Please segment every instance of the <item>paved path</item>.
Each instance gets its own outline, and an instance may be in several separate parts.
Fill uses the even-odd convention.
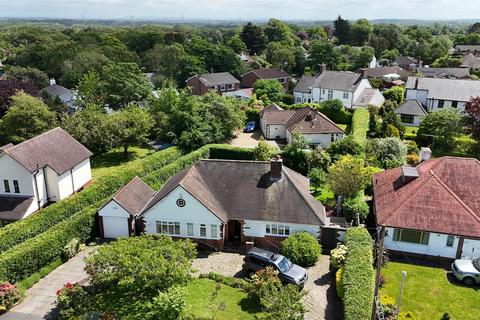
[[[248,148],[253,148],[257,146],[260,139],[263,135],[259,129],[258,129],[252,133],[247,133],[240,131],[235,133],[235,137],[229,142],[232,146]],[[276,141],[272,140],[266,140],[267,144],[268,144],[273,147],[279,147],[278,143]]]
[[[51,273],[42,279],[31,288],[27,290],[26,295],[23,301],[11,309],[5,314],[0,316],[0,320],[31,320],[54,319],[56,315],[56,291],[61,288],[65,283],[69,282],[73,283],[78,282],[87,278],[87,274],[84,270],[84,259],[85,255],[92,251],[92,248],[88,248],[71,259],[51,272]]]
[[[308,311],[305,316],[305,320],[339,320],[343,319],[342,303],[336,296],[335,279],[334,274],[329,272],[329,256],[323,255],[314,267],[308,268],[309,279],[304,289],[306,293],[304,303]],[[244,256],[240,254],[220,252],[222,253],[212,253],[208,255],[202,256],[194,260],[193,266],[196,270],[196,275],[201,273],[216,272],[225,276],[236,277],[243,277],[245,275],[241,268]]]

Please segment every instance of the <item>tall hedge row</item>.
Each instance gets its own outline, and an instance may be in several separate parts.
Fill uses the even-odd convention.
[[[239,147],[235,147],[226,145],[213,144],[215,145],[209,145],[210,153],[209,159],[220,159],[243,160],[254,160],[254,149],[252,148],[248,149]]]
[[[354,112],[352,119],[352,134],[357,141],[362,144],[366,143],[368,128],[369,130],[369,113],[368,109],[364,108],[357,108]]]
[[[6,251],[0,255],[0,279],[8,280],[15,282],[29,276],[61,256],[64,246],[73,239],[77,238],[84,241],[90,238],[94,224],[94,217],[96,212],[109,198],[109,196],[100,200],[88,207],[65,219],[61,222],[51,227],[46,231],[26,240]],[[155,170],[151,170],[149,174],[143,175],[142,179],[154,189],[160,188],[170,177],[194,163],[200,159],[209,157],[210,149],[213,146],[205,146],[197,150],[181,157],[174,161]],[[122,168],[120,172],[113,174],[112,177],[122,179],[128,176],[134,176],[133,172],[127,172],[127,169]],[[235,150],[235,155],[240,155],[239,151]],[[214,146],[219,150],[223,147],[221,146]],[[227,146],[224,150],[231,150]]]
[[[101,178],[95,181],[85,190],[57,203],[53,204],[28,218],[8,225],[0,229],[0,253],[1,253],[28,239],[33,237],[47,230],[51,227],[68,218],[84,208],[112,195],[118,189],[137,175],[141,177],[164,166],[181,157],[181,152],[176,148],[169,148],[169,149],[153,154],[145,158],[138,160],[126,165],[122,170]]]
[[[371,319],[372,311],[372,307],[374,296],[374,280],[373,257],[373,248],[372,239],[366,228],[359,227],[348,229],[345,236],[345,243],[348,249],[345,261],[345,268],[343,277],[344,293],[344,320],[367,320]]]

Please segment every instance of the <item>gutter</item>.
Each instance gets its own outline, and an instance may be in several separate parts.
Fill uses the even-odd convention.
[[[37,162],[37,167],[36,172],[35,170],[33,174],[34,178],[34,182],[35,190],[37,197],[37,209],[40,210],[41,208],[41,201],[39,192],[38,187],[37,179],[37,175],[39,172],[39,166]]]

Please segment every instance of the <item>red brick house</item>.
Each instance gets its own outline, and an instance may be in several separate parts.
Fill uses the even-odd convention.
[[[217,93],[222,95],[227,92],[232,92],[240,89],[240,81],[227,72],[221,73],[214,73],[198,75],[193,76],[186,80],[186,85],[191,88],[194,95],[203,95],[212,90],[216,91]]]
[[[282,70],[276,69],[258,69],[247,72],[241,78],[242,87],[246,88],[250,88],[254,86],[254,83],[258,80],[276,80],[280,82],[283,86],[286,92],[287,90],[288,92],[290,75],[286,72]]]

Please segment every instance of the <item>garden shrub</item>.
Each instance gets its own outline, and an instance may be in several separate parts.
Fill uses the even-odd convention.
[[[319,111],[329,118],[329,119],[338,124],[345,124],[347,125],[351,123],[352,117],[350,113],[346,111],[341,101],[337,99],[329,100],[323,101],[317,105],[317,110]]]
[[[37,272],[17,283],[17,285],[19,289],[22,294],[43,278],[49,274],[58,267],[64,263],[62,259],[57,259],[48,265],[42,268]]]
[[[227,286],[234,288],[246,289],[248,286],[248,282],[245,280],[231,277],[227,277],[215,272],[210,272],[208,273],[199,275],[199,278],[206,278],[214,281],[218,283],[221,283]]]
[[[409,311],[407,312],[400,312],[399,317],[398,315],[398,320],[416,320],[415,314]]]
[[[282,242],[281,247],[281,251],[283,255],[284,255],[294,263],[299,265],[305,267],[313,266],[318,260],[321,254],[321,246],[318,241],[314,236],[309,233],[305,232],[300,232],[294,234],[290,236]]]
[[[43,232],[62,221],[72,216],[90,205],[110,196],[134,177],[139,176],[141,177],[150,172],[157,170],[179,158],[181,154],[177,148],[171,148],[156,153],[128,164],[117,171],[108,176],[97,179],[86,189],[63,200],[53,204],[48,207],[41,210],[41,213],[33,215],[23,220],[8,225],[0,229],[0,254],[18,244]]]
[[[341,266],[336,272],[336,291],[339,298],[344,299],[345,292],[344,287],[344,277],[345,267]]]
[[[333,162],[339,159],[341,156],[349,154],[354,156],[357,155],[362,155],[365,151],[365,147],[356,140],[355,140],[353,136],[348,136],[343,139],[338,140],[330,144],[326,150],[330,155]]]
[[[372,239],[366,228],[356,227],[347,230],[345,237],[345,243],[348,249],[345,261],[345,270],[343,279],[345,292],[344,299],[344,316],[345,320],[360,320],[371,319],[372,305],[374,297],[374,279]]]
[[[330,263],[332,267],[336,270],[343,266],[345,261],[346,254],[348,249],[345,245],[340,245],[336,248],[330,251]]]
[[[356,221],[358,215],[360,222],[365,221],[369,213],[369,207],[364,198],[363,193],[358,196],[345,199],[342,206],[344,216],[347,220],[352,221]]]
[[[356,141],[357,141],[362,144],[364,144],[366,140],[367,136],[367,133],[369,129],[369,113],[367,109],[365,108],[356,108],[353,115],[352,122],[352,134]]]
[[[254,160],[254,149],[250,149],[230,146],[226,145],[211,145],[207,147],[209,147],[210,155],[210,159],[220,159],[243,160]]]
[[[419,156],[415,154],[410,154],[406,156],[406,162],[411,166],[415,166],[419,161]]]
[[[415,141],[411,140],[403,140],[403,143],[406,145],[407,149],[407,154],[409,155],[413,154],[418,155],[419,153],[419,149]]]
[[[62,254],[62,258],[65,262],[66,261],[73,257],[78,253],[80,246],[80,242],[78,239],[74,238],[68,243],[64,246]]]
[[[177,320],[183,318],[187,304],[185,292],[185,288],[176,286],[170,288],[165,292],[159,292],[158,296],[154,297],[152,302],[147,304],[147,307],[149,310],[146,315],[147,319]]]
[[[477,142],[473,139],[469,137],[463,136],[455,139],[455,146],[453,150],[455,152],[467,154],[474,153],[472,152]]]
[[[2,282],[4,283],[0,283],[0,314],[3,308],[4,311],[10,309],[14,304],[20,300],[20,293],[17,287],[17,286],[14,285],[8,282]]]

